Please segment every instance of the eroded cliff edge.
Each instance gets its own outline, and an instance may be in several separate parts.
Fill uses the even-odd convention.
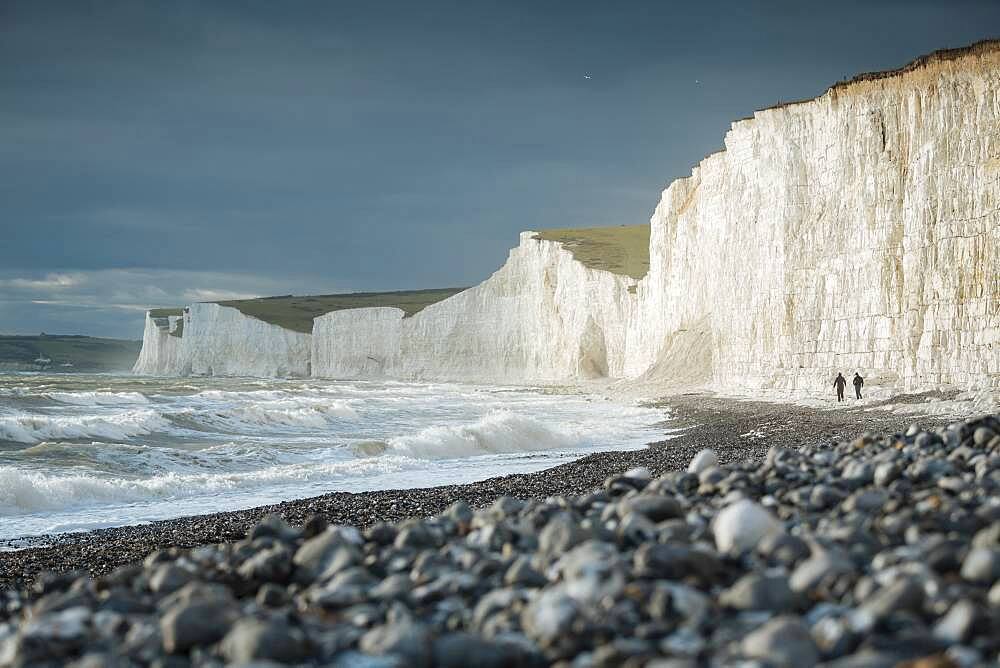
[[[503,267],[479,285],[433,305],[408,319],[397,309],[370,309],[335,312],[316,318],[313,331],[313,374],[334,378],[382,377],[459,380],[504,383],[556,383],[610,377],[623,378],[630,353],[629,331],[637,318],[636,278],[584,265],[561,243],[537,238],[534,232],[524,232]]]
[[[642,277],[582,263],[568,244],[525,233],[505,265],[484,283],[433,304],[408,318],[402,309],[378,307],[336,311],[314,318],[312,332],[287,336],[277,327],[222,305],[193,305],[185,315],[182,341],[149,321],[137,372],[423,378],[501,382],[569,382],[598,377],[641,379],[664,386],[698,386],[725,391],[770,388],[798,393],[822,390],[837,371],[859,371],[873,382],[900,390],[1000,387],[1000,42],[985,42],[969,48],[931,55],[893,72],[864,75],[835,86],[818,98],[764,110],[733,124],[722,151],[703,160],[687,178],[676,180],[664,191],[650,223],[647,276]],[[226,342],[250,340],[246,349]]]
[[[772,387],[794,390],[819,390],[836,371],[859,371],[880,383],[910,390],[943,386],[973,387],[1000,383],[1000,41],[923,58],[895,73],[865,75],[831,89],[817,99],[766,110],[733,124],[722,151],[701,161],[690,177],[673,182],[664,192],[652,218],[650,274],[640,285],[640,313],[653,339],[681,331],[698,331],[710,344],[712,385],[719,389]],[[671,366],[670,351],[657,350],[655,341],[644,349],[653,356],[637,363]]]

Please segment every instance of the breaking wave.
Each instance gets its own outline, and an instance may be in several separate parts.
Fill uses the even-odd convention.
[[[386,450],[399,454],[422,459],[456,458],[483,455],[564,449],[576,445],[574,437],[534,419],[504,410],[492,412],[471,424],[428,427],[412,435],[391,438],[387,442]]]
[[[353,420],[358,418],[358,414],[348,403],[327,399],[307,398],[273,400],[257,403],[249,403],[215,407],[202,407],[183,409],[172,415],[179,423],[183,422],[196,428],[208,428],[239,432],[248,428],[271,427],[287,427],[311,429],[321,429],[329,426],[331,420]]]
[[[330,448],[319,448],[260,442],[239,443],[231,442],[192,450],[173,447],[162,447],[133,444],[95,442],[87,443],[46,441],[17,451],[4,453],[4,463],[31,465],[34,470],[47,465],[64,468],[71,465],[78,470],[88,469],[104,476],[112,474],[128,477],[166,473],[194,473],[250,471],[266,467],[329,459],[337,453]]]
[[[328,429],[333,421],[358,420],[358,414],[348,403],[326,399],[305,399],[299,398],[252,403],[174,408],[134,408],[113,412],[106,411],[87,414],[61,414],[57,415],[26,413],[0,416],[0,440],[31,444],[62,440],[86,440],[123,441],[160,432],[186,433],[190,431],[242,434],[263,430],[315,431]],[[101,396],[79,401],[73,405],[112,408],[111,399]],[[141,405],[144,401],[134,400],[132,406]],[[53,400],[62,402],[63,398],[52,396]]]
[[[413,462],[406,457],[381,457],[326,463],[302,463],[234,473],[170,473],[135,479],[109,478],[93,474],[59,475],[19,470],[12,467],[0,467],[0,515],[14,515],[109,504],[136,503],[199,496],[209,496],[267,487],[332,482],[345,478],[404,470],[413,466]]]
[[[154,410],[134,410],[112,415],[42,415],[28,414],[0,416],[0,441],[11,441],[21,443],[37,443],[54,440],[95,439],[119,441],[168,429],[170,425],[166,419]]]
[[[50,392],[45,395],[58,402],[65,404],[81,406],[107,406],[141,404],[149,404],[149,399],[139,392],[117,392],[96,391],[92,392]]]
[[[597,449],[631,449],[645,444],[659,412],[607,403],[583,396],[561,395],[520,388],[391,382],[218,379],[185,380],[78,374],[24,377],[0,374],[0,537],[13,537],[101,526],[114,526],[184,515],[256,506],[331,492],[405,488],[465,482],[494,475],[541,469]]]

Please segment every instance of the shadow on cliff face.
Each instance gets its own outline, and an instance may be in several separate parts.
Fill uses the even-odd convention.
[[[578,358],[578,372],[582,378],[590,380],[609,377],[609,366],[607,360],[607,348],[604,333],[592,316],[588,320],[580,340],[580,346]]]
[[[641,376],[635,380],[636,384],[651,384],[662,390],[704,387],[712,381],[714,366],[711,332],[707,317],[673,332],[667,336],[655,363]]]

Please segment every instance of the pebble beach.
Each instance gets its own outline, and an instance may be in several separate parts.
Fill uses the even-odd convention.
[[[1000,649],[1000,415],[959,421],[905,417],[873,407],[823,410],[693,395],[669,400],[671,438],[638,451],[597,454],[539,473],[506,476],[461,486],[320,496],[256,509],[41,539],[46,545],[0,554],[0,665],[145,666],[149,665],[498,666],[954,666],[994,665]]]

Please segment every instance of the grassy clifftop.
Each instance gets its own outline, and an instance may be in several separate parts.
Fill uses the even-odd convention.
[[[558,242],[571,252],[576,260],[588,267],[640,279],[645,276],[649,268],[649,251],[650,225],[640,225],[593,228],[570,228],[545,230],[538,233],[536,239]]]
[[[374,307],[394,307],[403,310],[406,316],[411,316],[428,306],[462,291],[467,288],[446,288],[440,289],[305,296],[282,296],[217,302],[222,305],[236,308],[246,315],[298,332],[311,333],[314,318],[332,311]],[[534,238],[558,242],[573,254],[575,258],[586,266],[640,279],[648,272],[650,225],[545,230]],[[178,315],[165,309],[161,315]]]
[[[392,307],[402,309],[407,316],[411,316],[428,306],[460,292],[466,288],[444,288],[423,290],[371,293],[355,293],[307,296],[294,296],[290,295],[218,302],[221,305],[236,308],[244,314],[290,330],[311,334],[313,318],[338,310],[378,307]]]
[[[183,315],[183,308],[157,308],[148,310],[148,315],[153,318],[179,317]]]
[[[137,341],[64,335],[5,335],[0,337],[0,368],[19,369],[35,367],[34,360],[44,357],[52,361],[48,366],[51,370],[70,371],[93,371],[104,372],[129,370],[137,359],[142,342]]]
[[[467,288],[444,288],[423,290],[302,296],[288,295],[216,302],[221,305],[238,309],[245,315],[297,332],[311,333],[314,318],[333,311],[377,307],[400,308],[408,318],[426,307],[461,292]],[[588,267],[640,279],[648,272],[650,226],[646,225],[545,230],[535,235],[536,239],[558,242],[573,254],[576,260]],[[160,308],[149,311],[150,317],[159,318],[182,315],[183,308]]]

